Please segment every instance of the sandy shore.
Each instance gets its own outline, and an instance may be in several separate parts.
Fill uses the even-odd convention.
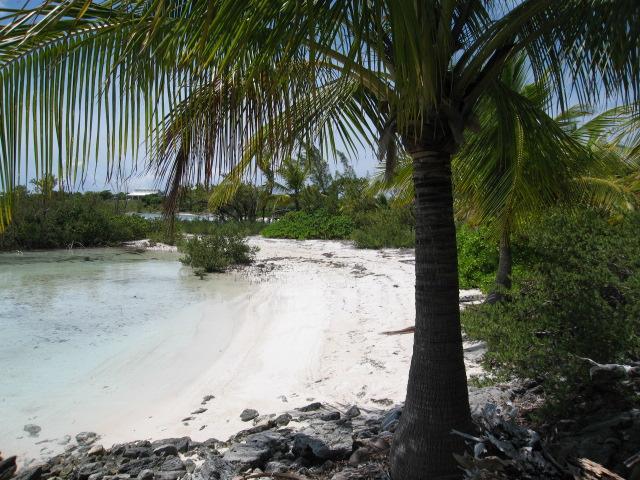
[[[104,445],[137,439],[152,439],[187,435],[198,441],[213,437],[224,439],[247,425],[238,418],[243,409],[251,408],[263,413],[278,413],[316,400],[343,407],[353,404],[380,407],[402,401],[404,397],[413,340],[411,335],[385,336],[379,332],[401,329],[414,323],[414,256],[411,250],[359,251],[346,242],[275,240],[252,237],[249,242],[260,249],[254,266],[228,274],[247,284],[246,293],[227,305],[209,307],[238,319],[209,346],[190,356],[188,343],[159,342],[156,352],[145,352],[138,362],[152,364],[162,358],[162,368],[139,380],[141,393],[149,385],[155,385],[153,399],[142,394],[114,407],[111,414],[77,426],[98,432]],[[477,350],[468,344],[468,374],[478,373]],[[195,331],[188,333],[195,341],[206,344],[209,331]],[[125,371],[132,366],[115,363],[104,368]],[[203,397],[213,395],[211,399],[203,405]],[[167,388],[157,389],[157,382],[165,384]]]

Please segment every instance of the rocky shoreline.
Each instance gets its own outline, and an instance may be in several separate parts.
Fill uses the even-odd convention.
[[[387,458],[395,429],[402,414],[402,406],[398,405],[385,409],[367,409],[353,405],[345,410],[318,401],[279,415],[259,415],[256,410],[246,409],[240,415],[252,426],[223,441],[213,438],[200,442],[187,437],[136,441],[104,447],[96,433],[80,432],[61,454],[39,463],[17,470],[15,456],[0,461],[0,480],[233,480],[257,478],[356,480],[375,479],[389,479]],[[534,479],[595,478],[622,479],[598,463],[615,436],[628,439],[640,432],[640,411],[633,410],[603,421],[578,437],[566,436],[564,443],[555,446],[554,455],[560,452],[562,456],[553,458],[537,433],[519,424],[513,413],[517,404],[535,403],[539,397],[539,388],[531,383],[526,385],[477,388],[470,387],[470,402],[477,431],[466,435],[471,452],[459,459],[466,478],[530,478]]]

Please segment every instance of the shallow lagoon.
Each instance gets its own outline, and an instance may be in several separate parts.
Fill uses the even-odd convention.
[[[161,374],[170,366],[175,371],[176,363],[184,362],[185,382],[189,380],[188,369],[196,369],[194,362],[211,362],[230,339],[234,328],[233,303],[247,292],[248,284],[235,276],[213,276],[200,280],[178,262],[178,254],[161,252],[139,252],[121,249],[90,249],[0,254],[0,450],[34,457],[61,450],[59,443],[64,437],[92,427],[93,419],[114,415],[121,408],[126,411],[132,403],[143,404],[167,393]],[[23,430],[25,424],[35,424],[43,428],[36,439]],[[173,379],[170,383],[177,389],[181,385]],[[207,331],[207,339],[197,334]]]

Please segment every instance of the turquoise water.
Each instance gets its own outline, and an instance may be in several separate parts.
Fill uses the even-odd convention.
[[[202,281],[178,262],[178,254],[161,252],[137,252],[120,249],[57,251],[0,254],[0,451],[34,454],[34,442],[45,439],[57,439],[66,434],[75,434],[82,423],[82,410],[94,408],[97,415],[112,402],[120,401],[135,393],[135,379],[127,378],[128,369],[116,368],[137,353],[149,351],[151,356],[158,343],[170,339],[175,348],[189,349],[189,339],[180,335],[203,322],[228,322],[227,318],[209,318],[201,312],[240,294],[246,286],[238,279],[227,276],[211,276]],[[25,424],[36,424],[43,428],[38,438],[30,438],[23,428]],[[152,393],[155,385],[143,387]],[[157,366],[162,369],[162,355]],[[121,397],[113,392],[123,392]]]

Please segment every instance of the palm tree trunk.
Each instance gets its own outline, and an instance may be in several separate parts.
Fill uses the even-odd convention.
[[[511,275],[512,273],[512,255],[509,230],[507,228],[502,232],[499,247],[499,261],[496,276],[496,288],[487,296],[486,303],[494,304],[503,300],[504,298],[505,291],[510,290],[512,285]]]
[[[459,315],[459,299],[455,229],[454,225],[450,153],[417,148],[409,152],[413,159],[413,177],[415,189],[416,239],[416,280],[415,293],[416,311],[414,344],[405,405],[394,438],[391,455],[391,471],[393,480],[405,480],[458,478],[460,473],[452,454],[462,452],[464,448],[462,438],[451,434],[451,430],[471,431],[471,423]]]

